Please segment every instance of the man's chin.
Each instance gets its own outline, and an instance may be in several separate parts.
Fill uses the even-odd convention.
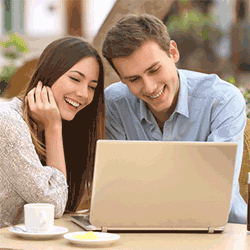
[[[153,105],[149,103],[147,103],[147,104],[149,108],[152,112],[162,112],[160,113],[165,112],[169,111],[168,110],[168,106],[167,108],[166,105]]]

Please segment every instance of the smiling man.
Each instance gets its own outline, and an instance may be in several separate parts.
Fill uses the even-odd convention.
[[[176,43],[170,37],[164,24],[154,16],[144,14],[139,16],[135,15],[128,15],[123,18],[109,30],[105,38],[102,51],[104,56],[122,80],[106,88],[105,93],[106,115],[106,139],[130,140],[193,141],[237,142],[238,146],[235,170],[233,191],[229,222],[236,223],[246,223],[247,217],[247,207],[239,192],[239,186],[238,179],[240,171],[243,151],[243,135],[246,122],[245,100],[239,90],[214,74],[205,74],[192,71],[177,69],[176,64],[180,57]]]

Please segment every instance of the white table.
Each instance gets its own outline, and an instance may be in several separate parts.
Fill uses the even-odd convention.
[[[100,249],[139,250],[162,250],[168,249],[175,250],[173,249],[184,250],[209,250],[213,249],[220,250],[241,250],[250,249],[250,234],[246,229],[246,225],[238,224],[227,224],[223,233],[207,234],[209,233],[120,233],[121,239],[112,245],[106,248],[102,248]],[[29,240],[18,237],[9,231],[7,227],[0,230],[0,250],[5,248],[10,249],[34,250],[43,249],[49,250],[74,249],[83,249],[72,244],[62,237],[56,239],[46,240]],[[69,229],[69,232],[82,231],[84,230],[72,222],[71,222],[68,214],[59,219],[55,219],[55,225],[65,227]]]

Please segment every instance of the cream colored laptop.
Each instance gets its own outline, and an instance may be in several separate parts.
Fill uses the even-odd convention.
[[[91,207],[88,222],[82,217],[71,219],[88,230],[115,231],[137,230],[141,231],[148,230],[152,231],[159,230],[186,230],[197,231],[204,230],[208,232],[221,231],[227,222],[229,214],[233,179],[237,147],[237,143],[193,142],[140,141],[121,141],[99,140],[97,143]]]

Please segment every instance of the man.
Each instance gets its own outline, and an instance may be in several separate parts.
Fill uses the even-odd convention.
[[[239,186],[238,179],[240,171],[243,151],[243,134],[246,122],[245,100],[239,90],[232,85],[222,80],[215,74],[210,75],[186,70],[178,70],[175,65],[180,57],[176,43],[170,39],[165,25],[155,17],[145,14],[140,16],[130,15],[123,18],[109,30],[104,41],[102,51],[104,56],[122,80],[106,88],[105,92],[106,114],[106,138],[122,140],[152,140],[175,141],[205,141],[228,142],[238,142],[238,147],[233,190],[229,219],[230,223],[246,223],[247,213],[247,207],[239,192]]]

